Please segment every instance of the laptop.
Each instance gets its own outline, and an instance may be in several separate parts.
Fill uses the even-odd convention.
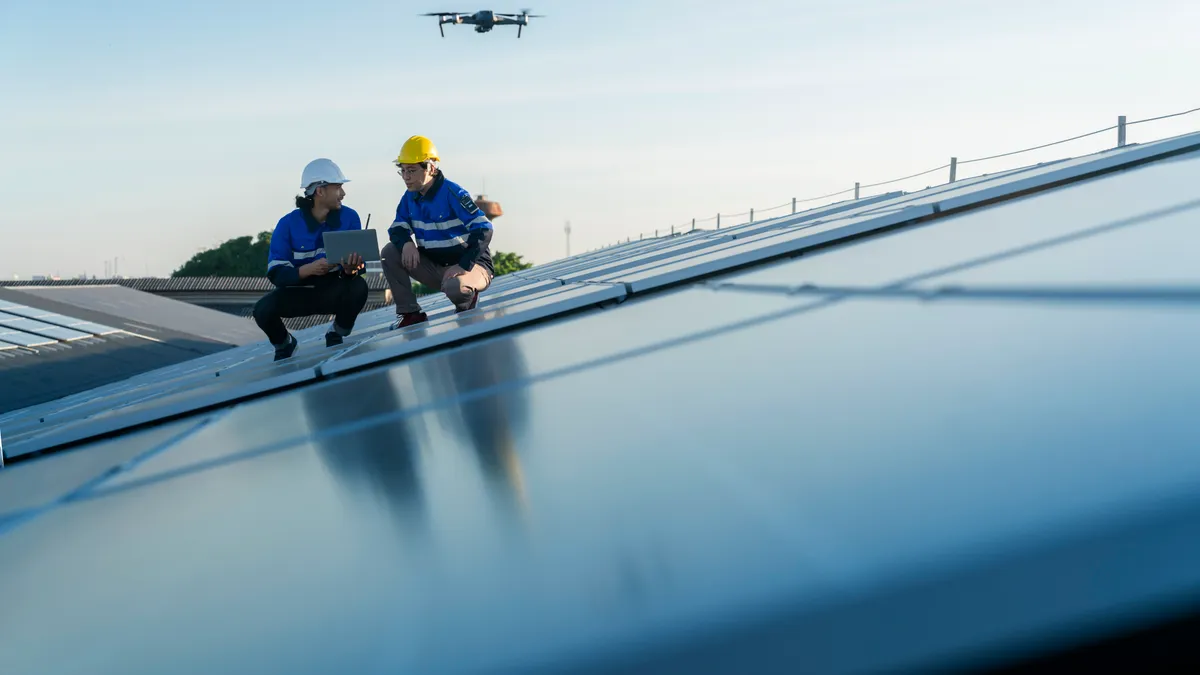
[[[378,242],[377,231],[372,229],[361,230],[330,231],[323,234],[325,254],[330,263],[336,265],[351,254],[356,253],[361,256],[364,262],[380,262],[380,247]]]

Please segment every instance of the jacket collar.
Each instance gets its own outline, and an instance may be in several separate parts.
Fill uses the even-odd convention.
[[[315,232],[323,226],[331,230],[336,230],[341,228],[341,221],[340,217],[341,213],[340,209],[331,210],[328,215],[324,224],[317,222],[310,211],[306,209],[300,209],[307,227],[310,232]]]
[[[423,196],[419,191],[414,193],[415,200],[419,202],[431,200],[435,197],[442,186],[444,182],[444,175],[440,170],[428,190]]]

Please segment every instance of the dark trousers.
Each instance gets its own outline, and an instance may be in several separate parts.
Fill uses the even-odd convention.
[[[368,300],[369,286],[362,276],[343,278],[336,274],[313,278],[312,285],[294,286],[276,289],[261,298],[256,304],[253,311],[254,319],[273,345],[283,344],[289,334],[281,319],[333,313],[335,324],[348,332],[353,328],[357,317]]]

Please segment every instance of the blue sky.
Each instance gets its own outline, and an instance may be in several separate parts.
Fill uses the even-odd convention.
[[[195,252],[234,236],[268,230],[291,206],[303,164],[317,156],[331,157],[351,178],[346,202],[385,229],[404,187],[390,163],[405,138],[419,132],[435,139],[448,177],[503,204],[493,246],[542,263],[564,255],[563,222],[571,220],[573,252],[718,213],[737,213],[921,171],[949,161],[1026,147],[1110,125],[1120,113],[1136,119],[1200,106],[1194,85],[1200,5],[1191,2],[1086,0],[1012,0],[1002,3],[949,0],[749,0],[738,2],[532,0],[490,9],[545,13],[517,39],[511,27],[480,36],[467,27],[447,26],[445,40],[420,12],[484,8],[406,1],[343,3],[296,1],[173,3],[123,0],[0,2],[0,201],[0,232],[8,243],[0,276],[103,274],[105,261],[119,256],[121,273],[167,275]],[[965,176],[1103,149],[1115,142],[1115,134],[971,167]],[[1200,114],[1131,128],[1130,141],[1145,141],[1200,129]],[[939,175],[892,187],[914,189],[945,178]]]

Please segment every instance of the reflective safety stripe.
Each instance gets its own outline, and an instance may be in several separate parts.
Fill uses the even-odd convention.
[[[293,251],[293,257],[298,260],[308,259],[316,257],[318,255],[324,255],[325,253],[324,247],[310,251],[305,252],[297,251]]]
[[[456,218],[441,222],[425,222],[417,220],[413,220],[413,227],[417,229],[427,230],[440,230],[444,231],[464,228],[465,224],[459,219]]]
[[[469,222],[468,226],[472,227],[479,225],[486,225],[490,224],[490,222],[485,215],[480,215]]]
[[[432,240],[426,239],[422,240],[421,245],[425,248],[429,249],[434,248],[445,248],[457,246],[463,246],[467,243],[464,238],[460,236],[457,236],[449,239],[439,240]]]
[[[280,260],[274,260],[270,261],[267,267],[268,270],[278,266],[294,266],[290,261]]]

